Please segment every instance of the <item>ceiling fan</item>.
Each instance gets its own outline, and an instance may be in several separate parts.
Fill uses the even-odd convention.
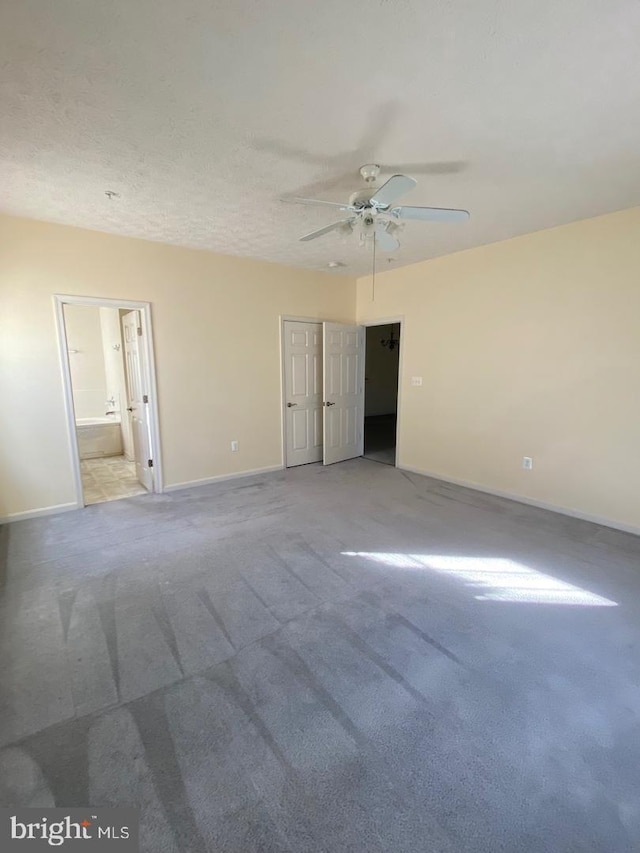
[[[465,210],[414,206],[394,206],[395,202],[403,195],[416,186],[416,181],[408,176],[397,174],[392,176],[381,186],[375,186],[381,168],[375,164],[366,164],[359,169],[367,187],[353,193],[346,204],[321,200],[302,198],[283,198],[282,201],[299,204],[329,206],[351,214],[345,218],[305,235],[299,239],[304,242],[310,241],[333,231],[339,231],[348,236],[359,228],[361,244],[372,239],[383,251],[392,252],[400,246],[397,235],[403,225],[403,220],[433,221],[454,223],[469,220],[470,214]]]

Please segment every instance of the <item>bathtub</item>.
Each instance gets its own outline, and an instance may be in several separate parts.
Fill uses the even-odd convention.
[[[112,456],[118,456],[123,454],[122,434],[120,420],[112,416],[76,419],[76,429],[78,441],[80,459],[87,459]]]

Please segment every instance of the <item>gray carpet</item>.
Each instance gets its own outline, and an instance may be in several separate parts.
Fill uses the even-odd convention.
[[[150,853],[374,851],[505,851],[559,853],[637,851],[640,845],[640,540],[629,535],[429,480],[361,459],[328,468],[314,466],[167,495],[132,498],[2,528],[2,610],[0,626],[0,805],[133,805],[142,808],[142,849]]]

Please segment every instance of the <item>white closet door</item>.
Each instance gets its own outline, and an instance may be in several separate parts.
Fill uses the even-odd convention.
[[[362,326],[325,322],[323,328],[324,433],[323,460],[325,465],[363,455],[364,395],[365,332]]]
[[[286,468],[322,460],[323,437],[322,400],[322,323],[284,321],[284,360],[286,455]]]

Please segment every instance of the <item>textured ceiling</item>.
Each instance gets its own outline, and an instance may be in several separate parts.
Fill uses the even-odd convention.
[[[280,195],[302,194],[341,201],[361,185],[357,167],[371,161],[415,177],[419,182],[404,203],[469,208],[473,219],[465,225],[407,223],[394,263],[399,265],[640,203],[640,3],[636,0],[212,0],[3,0],[0,6],[0,208],[8,213],[318,269],[337,259],[347,265],[338,271],[359,275],[371,269],[368,253],[332,234],[311,243],[298,243],[298,237],[337,218],[329,208],[310,209],[280,203]],[[122,195],[111,201],[103,194],[108,188]]]

